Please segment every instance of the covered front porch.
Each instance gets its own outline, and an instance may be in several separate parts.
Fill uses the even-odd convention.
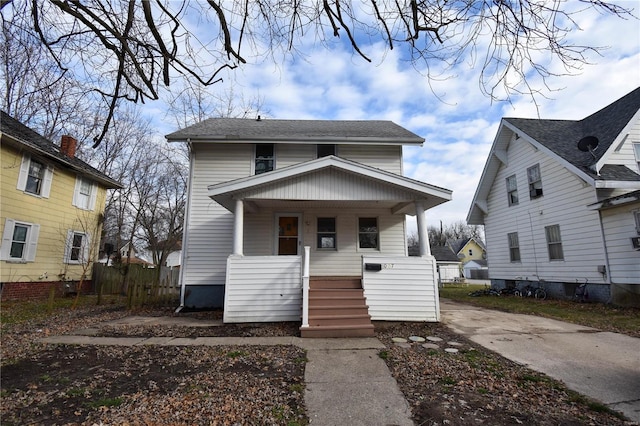
[[[362,325],[372,330],[370,320],[439,321],[436,263],[429,250],[425,210],[450,199],[449,191],[336,157],[325,158],[302,164],[304,172],[299,165],[210,187],[210,196],[233,213],[233,251],[227,259],[224,305],[224,322],[239,322],[301,321],[302,334],[310,336],[309,329],[333,330],[335,335],[361,335]],[[406,243],[406,215],[416,215],[421,256],[408,257]],[[320,283],[332,277],[347,277],[351,282],[347,288],[334,288],[323,293],[345,293],[347,299],[340,299],[334,294],[319,301]],[[353,290],[360,290],[362,300],[354,300]]]

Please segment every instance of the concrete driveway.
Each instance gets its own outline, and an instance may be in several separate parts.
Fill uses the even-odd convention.
[[[441,299],[441,320],[454,331],[487,348],[505,357],[563,382],[571,389],[601,402],[613,409],[621,412],[631,420],[640,424],[640,339],[612,332],[601,332],[596,329],[530,315],[513,314],[466,305]]]

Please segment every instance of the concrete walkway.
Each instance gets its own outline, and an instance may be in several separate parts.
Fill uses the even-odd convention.
[[[305,403],[310,422],[313,426],[358,425],[387,426],[391,425],[412,426],[410,408],[383,360],[378,355],[378,351],[386,347],[376,338],[306,339],[295,337],[209,337],[187,338],[161,337],[144,338],[130,337],[98,337],[92,335],[97,329],[77,330],[83,335],[73,335],[51,336],[41,340],[48,344],[113,345],[125,346],[144,345],[205,346],[228,345],[296,345],[306,350],[308,360],[305,371]],[[135,322],[135,318],[128,317],[126,322]],[[147,323],[154,320],[147,317],[143,320]],[[202,322],[196,320],[196,325],[201,326]]]
[[[591,328],[536,316],[513,314],[456,303],[441,299],[441,320],[456,332],[485,347],[509,359],[564,382],[570,389],[597,400],[622,413],[634,422],[640,423],[640,339],[616,333],[604,332]]]

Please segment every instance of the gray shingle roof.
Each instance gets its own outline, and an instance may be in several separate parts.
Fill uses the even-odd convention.
[[[430,248],[431,254],[435,257],[437,261],[448,262],[460,262],[460,260],[457,256],[451,249],[449,246],[444,246],[432,245]]]
[[[371,120],[353,121],[311,120],[243,119],[237,118],[211,118],[165,136],[170,141],[202,140],[245,141],[282,141],[339,143],[344,142],[369,142],[411,144],[420,144],[424,142],[423,138],[390,121]]]
[[[557,120],[537,119],[505,118],[504,120],[512,124],[543,145],[578,168],[596,177],[590,167],[603,157],[616,138],[630,121],[640,108],[640,87],[597,112],[581,120]],[[596,136],[600,142],[593,153],[580,151],[577,147],[577,142],[587,136]]]
[[[41,135],[12,117],[3,111],[0,111],[0,131],[14,139],[31,152],[36,152],[46,157],[66,166],[83,175],[92,178],[100,183],[107,188],[122,188],[121,184],[78,158],[71,158],[60,152],[59,146],[50,141]]]

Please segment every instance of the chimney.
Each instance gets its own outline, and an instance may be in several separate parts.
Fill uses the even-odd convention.
[[[65,155],[73,159],[75,156],[77,145],[77,140],[71,136],[67,135],[63,135],[61,139],[60,151]]]

